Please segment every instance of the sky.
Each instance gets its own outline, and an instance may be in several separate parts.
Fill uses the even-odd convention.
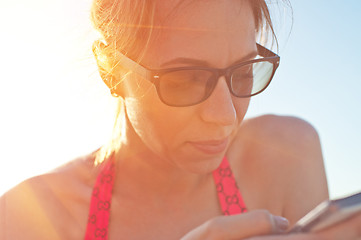
[[[113,124],[115,101],[99,77],[91,49],[92,42],[98,37],[91,27],[89,16],[91,0],[31,0],[0,0],[0,44],[1,48],[0,67],[0,149],[2,154],[0,161],[0,194],[27,178],[46,172],[77,157],[88,153],[99,147],[109,138]],[[312,124],[319,133],[322,147],[331,198],[339,197],[361,190],[361,161],[360,157],[361,131],[360,121],[361,117],[361,79],[360,75],[361,67],[361,1],[357,0],[336,1],[332,0],[291,0],[293,12],[280,6],[275,23],[280,43],[279,52],[281,64],[272,83],[266,91],[252,99],[247,118],[265,114],[291,115],[305,120]],[[291,29],[291,17],[293,22]]]

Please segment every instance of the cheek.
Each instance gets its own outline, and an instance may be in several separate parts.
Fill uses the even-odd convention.
[[[176,150],[182,142],[182,140],[187,131],[187,126],[189,126],[190,119],[195,114],[187,113],[190,111],[180,111],[180,109],[167,106],[160,101],[154,89],[139,98],[126,98],[125,100],[127,115],[134,130],[146,146],[156,153],[164,156]]]
[[[159,152],[161,148],[158,131],[159,131],[159,126],[156,124],[158,116],[152,110],[153,106],[146,103],[151,101],[146,101],[146,99],[130,98],[125,98],[125,107],[127,116],[130,124],[136,134],[141,140],[145,144],[149,147],[155,152]]]
[[[238,123],[238,126],[242,122],[245,116],[249,106],[250,100],[250,98],[240,98],[232,97],[233,99],[233,103],[236,111]]]
[[[160,148],[160,147],[156,140],[157,136],[156,132],[157,126],[154,124],[157,120],[157,116],[153,113],[155,108],[157,104],[156,93],[152,85],[148,81],[142,80],[136,77],[129,77],[123,82],[124,92],[124,101],[126,113],[129,120],[130,126],[130,132],[132,128],[134,131],[145,144],[152,143],[152,149],[156,150]],[[131,138],[130,141],[134,141]]]

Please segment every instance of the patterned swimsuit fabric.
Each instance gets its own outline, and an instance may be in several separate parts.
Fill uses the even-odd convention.
[[[108,240],[108,229],[110,218],[111,202],[113,185],[115,177],[115,165],[113,157],[111,157],[104,162],[101,167],[102,168],[97,178],[93,188],[90,205],[89,214],[85,237],[85,240]],[[217,193],[221,208],[224,215],[233,215],[247,212],[247,210],[242,197],[236,183],[228,161],[226,157],[224,157],[219,167],[213,171],[213,178],[216,185]]]

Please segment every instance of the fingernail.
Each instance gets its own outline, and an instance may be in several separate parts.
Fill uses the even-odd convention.
[[[284,232],[288,229],[289,225],[289,221],[285,218],[280,216],[274,216],[275,223],[276,227],[276,230],[279,232]]]

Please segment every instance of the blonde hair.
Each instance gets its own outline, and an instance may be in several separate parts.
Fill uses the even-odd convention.
[[[91,11],[91,20],[95,29],[99,32],[102,38],[97,41],[93,44],[93,51],[97,61],[100,75],[112,92],[122,79],[114,77],[113,73],[116,72],[121,75],[125,76],[127,74],[126,69],[121,69],[117,61],[117,51],[121,52],[125,55],[136,61],[140,61],[151,36],[154,22],[155,0],[93,0]],[[271,34],[272,43],[277,41],[268,6],[265,0],[239,0],[248,2],[252,8],[258,39],[265,43]],[[111,140],[95,153],[95,164],[99,163],[110,156],[113,153],[118,151],[120,147],[122,139],[122,134],[125,120],[124,105],[121,98],[119,98],[115,123]]]

